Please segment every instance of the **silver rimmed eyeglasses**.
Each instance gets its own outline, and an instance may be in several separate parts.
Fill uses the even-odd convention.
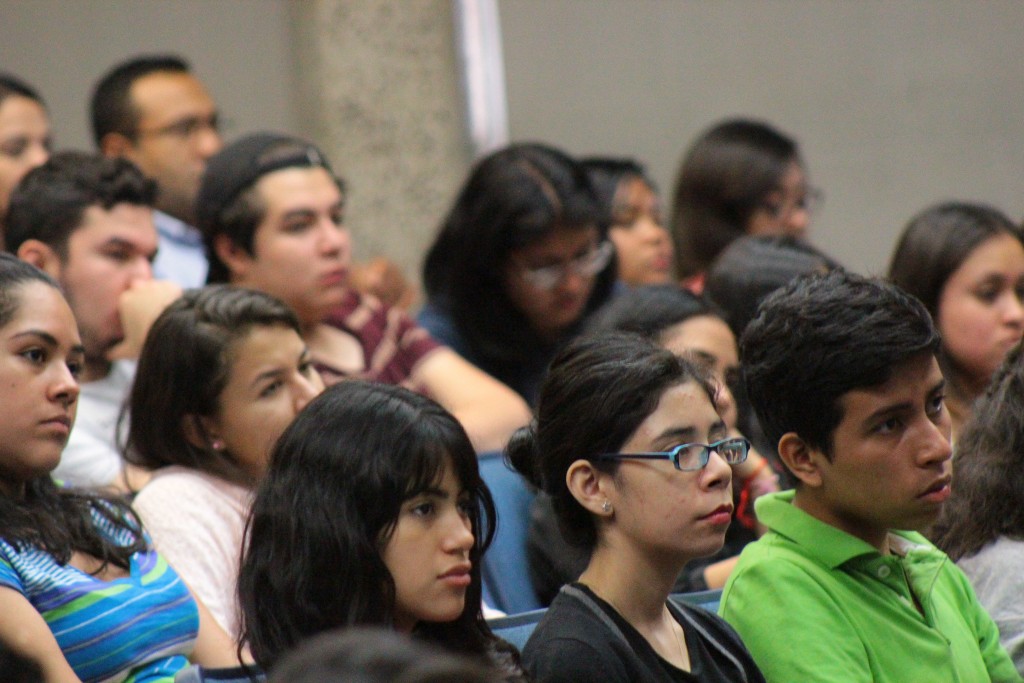
[[[664,452],[618,453],[608,453],[597,455],[594,459],[601,461],[607,461],[625,459],[649,459],[670,460],[677,470],[686,471],[696,471],[704,468],[708,464],[711,452],[717,453],[726,463],[733,465],[741,463],[746,460],[750,447],[750,443],[747,439],[740,437],[721,439],[710,444],[690,443],[682,444]]]
[[[604,269],[610,261],[614,253],[614,249],[610,241],[603,241],[588,251],[568,261],[547,266],[531,267],[520,266],[520,274],[527,283],[539,289],[546,290],[554,289],[570,270],[581,277],[592,277]]]

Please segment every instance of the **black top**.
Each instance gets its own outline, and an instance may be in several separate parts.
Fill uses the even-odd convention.
[[[563,588],[533,632],[523,651],[523,665],[537,683],[590,683],[594,681],[632,683],[700,682],[705,683],[764,683],[764,679],[736,632],[718,616],[696,607],[667,602],[670,612],[683,628],[691,665],[691,672],[678,669],[660,657],[643,637],[607,603],[582,584],[574,583]]]

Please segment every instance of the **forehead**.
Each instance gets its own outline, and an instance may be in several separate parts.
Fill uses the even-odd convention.
[[[229,351],[230,372],[233,377],[243,378],[251,374],[260,372],[263,365],[279,363],[283,359],[292,364],[305,347],[301,338],[292,328],[282,325],[253,325],[248,328],[230,344]]]
[[[95,205],[86,208],[81,222],[71,235],[71,240],[80,243],[91,243],[115,240],[130,244],[143,253],[153,252],[157,249],[158,238],[153,219],[153,211],[151,207],[126,203],[119,203],[108,209]]]
[[[679,432],[692,427],[696,440],[703,439],[714,426],[720,423],[721,419],[704,388],[694,381],[690,380],[667,388],[661,395],[655,408],[644,420],[623,446],[644,449],[651,449],[662,435]]]
[[[992,271],[1015,273],[1024,269],[1024,247],[1018,239],[1012,235],[1004,232],[988,237],[972,249],[954,274],[965,274],[969,276],[982,274]]]
[[[936,359],[932,353],[926,352],[914,356],[895,366],[889,378],[881,384],[870,387],[852,389],[841,396],[838,401],[842,416],[839,428],[848,425],[855,428],[878,411],[903,404],[917,406],[925,402],[934,390],[944,379]]]
[[[17,127],[17,128],[48,127],[48,119],[46,111],[39,103],[29,98],[18,95],[10,95],[0,103],[0,130]]]
[[[323,167],[290,167],[271,172],[263,176],[256,182],[255,187],[266,210],[267,217],[278,214],[296,210],[321,210],[331,208],[343,199],[342,194],[333,176]]]
[[[139,116],[139,126],[158,126],[160,122],[175,120],[184,116],[205,115],[211,114],[214,109],[214,103],[202,84],[192,74],[167,71],[159,71],[144,76],[134,81],[130,89],[131,102]]]
[[[50,333],[60,342],[72,346],[81,345],[76,321],[63,295],[54,287],[44,282],[32,280],[23,283],[14,290],[17,301],[17,309],[14,315],[2,329],[5,333],[16,334],[25,329],[34,329]]]
[[[511,254],[526,261],[547,259],[560,260],[572,258],[591,247],[597,241],[598,233],[596,227],[589,226],[585,227],[558,229],[526,245],[513,250]]]
[[[668,328],[660,335],[662,346],[676,353],[686,350],[698,350],[707,352],[717,357],[734,363],[738,363],[738,353],[736,341],[731,330],[725,322],[713,315],[697,315]]]

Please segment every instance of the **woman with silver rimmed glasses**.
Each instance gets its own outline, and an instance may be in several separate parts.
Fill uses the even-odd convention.
[[[733,512],[730,465],[744,461],[750,445],[744,438],[730,438],[715,405],[715,389],[701,368],[639,336],[617,333],[577,339],[555,358],[542,388],[533,425],[516,432],[506,451],[518,471],[551,496],[565,538],[591,552],[590,562],[578,581],[563,587],[522,652],[525,668],[538,681],[764,681],[738,636],[718,617],[700,609],[681,606],[667,600],[677,575],[689,560],[715,552],[721,546]]]
[[[426,258],[423,275],[428,301],[418,320],[432,335],[533,403],[542,375],[555,352],[577,332],[584,318],[610,298],[615,281],[614,248],[606,241],[608,228],[585,169],[578,162],[558,150],[539,144],[513,144],[481,160],[469,175]]]

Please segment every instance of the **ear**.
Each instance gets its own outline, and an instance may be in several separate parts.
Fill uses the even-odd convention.
[[[821,460],[825,458],[824,454],[816,449],[812,449],[807,443],[794,432],[789,432],[782,436],[778,445],[778,452],[780,457],[789,470],[804,484],[811,487],[820,487],[822,481],[820,467]]]
[[[61,273],[61,260],[55,250],[49,245],[37,239],[27,239],[19,247],[16,254],[18,258],[31,264],[42,270],[55,279],[59,280]]]
[[[245,280],[255,258],[228,236],[224,234],[219,234],[214,237],[213,244],[213,249],[216,256],[228,269],[230,282],[238,284]]]
[[[188,414],[183,416],[181,426],[186,440],[190,445],[203,450],[210,449],[214,441],[220,437],[216,421],[210,417]]]
[[[126,157],[130,159],[134,150],[135,146],[132,140],[120,133],[114,132],[109,132],[101,139],[99,147],[102,154],[107,157]]]
[[[596,516],[609,517],[613,514],[614,508],[608,505],[609,501],[608,490],[610,477],[596,469],[590,461],[581,459],[572,463],[569,467],[566,474],[566,483],[570,492],[582,506]]]

